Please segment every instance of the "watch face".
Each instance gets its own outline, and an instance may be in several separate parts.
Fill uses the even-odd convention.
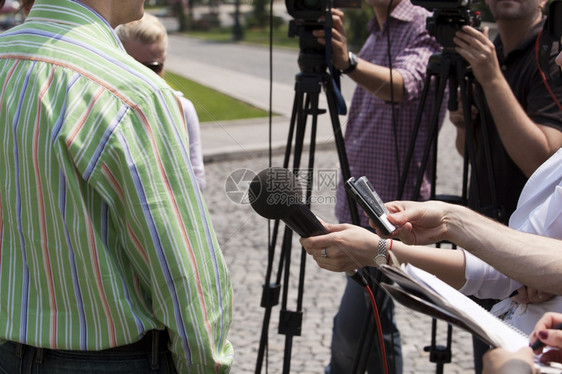
[[[387,264],[387,260],[386,256],[382,254],[378,254],[375,258],[374,260],[376,265],[379,266],[384,264],[385,265]]]

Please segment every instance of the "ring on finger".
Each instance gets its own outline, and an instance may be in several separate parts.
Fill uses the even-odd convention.
[[[321,256],[322,258],[326,258],[328,257],[327,255],[326,248],[322,248],[321,251]]]

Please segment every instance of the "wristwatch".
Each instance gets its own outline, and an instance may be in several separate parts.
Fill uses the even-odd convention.
[[[388,255],[386,245],[386,239],[379,239],[378,248],[378,253],[374,260],[376,265],[379,266],[384,264],[384,265],[388,264]]]
[[[355,70],[357,66],[358,62],[358,58],[357,57],[353,52],[349,51],[348,53],[349,61],[349,65],[346,69],[342,70],[343,75],[344,74],[348,74]]]

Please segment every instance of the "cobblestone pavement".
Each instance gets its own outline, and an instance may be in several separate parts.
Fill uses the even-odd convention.
[[[267,263],[268,221],[256,214],[249,205],[234,203],[225,192],[225,179],[235,170],[244,168],[257,172],[269,166],[267,157],[250,157],[227,161],[213,162],[206,165],[208,183],[205,192],[208,206],[224,253],[230,268],[234,293],[234,308],[230,339],[237,351],[233,373],[251,373],[255,372],[265,309],[259,306]],[[269,325],[269,347],[261,373],[283,373],[284,358],[289,357],[291,373],[323,373],[323,368],[329,361],[329,345],[331,337],[332,319],[337,309],[345,282],[344,275],[321,270],[310,258],[306,263],[304,285],[302,334],[292,338],[292,354],[285,354],[285,336],[277,333],[280,305],[273,308]],[[436,373],[437,365],[429,361],[429,355],[423,348],[431,343],[431,318],[412,311],[398,304],[396,310],[396,319],[402,335],[405,374]],[[453,356],[452,363],[444,365],[444,373],[459,374],[473,372],[471,335],[454,327],[452,349]],[[287,310],[296,310],[297,290],[301,260],[299,243],[295,240],[292,247],[291,265],[288,286],[282,282],[282,289],[288,287],[288,296]],[[312,208],[313,212],[328,222],[335,222],[333,211],[333,200],[335,192],[326,186],[314,192],[322,197]],[[314,170],[337,171],[338,161],[335,149],[316,150]],[[446,344],[446,324],[439,321],[436,336],[436,344]],[[441,183],[446,194],[457,188],[456,178],[449,175]],[[279,262],[278,247],[273,261],[274,279]],[[446,164],[451,158],[444,157],[440,168],[449,169],[457,167]],[[275,156],[272,165],[277,166],[283,165],[280,156]]]
[[[226,195],[225,182],[228,176],[237,169],[249,169],[256,173],[269,166],[267,155],[268,131],[267,120],[202,123],[201,134],[207,177],[206,199],[221,246],[230,268],[234,293],[233,321],[229,337],[236,350],[233,374],[255,372],[265,311],[260,305],[262,290],[268,259],[268,221],[255,213],[250,206],[235,203]],[[312,260],[307,260],[304,280],[302,334],[292,338],[292,352],[285,354],[285,336],[277,333],[280,305],[273,307],[269,326],[268,350],[260,373],[282,373],[284,360],[290,363],[291,373],[310,374],[321,374],[330,357],[329,349],[333,317],[337,310],[345,283],[344,275],[321,270]],[[207,43],[171,35],[167,69],[261,108],[269,108],[267,74],[262,74],[269,57],[266,50],[241,44]],[[429,354],[422,349],[431,343],[431,318],[397,305],[396,318],[402,337],[402,349],[404,357],[404,374],[421,374],[437,372],[436,364],[429,362]],[[294,51],[276,50],[274,54],[273,112],[281,115],[273,122],[273,146],[284,148],[294,95],[293,83],[297,58]],[[454,148],[454,130],[452,125],[444,124],[439,137],[437,194],[458,194],[461,177],[462,161]],[[471,335],[458,329],[453,329],[452,363],[444,365],[444,374],[473,373]],[[336,149],[328,148],[333,135],[325,119],[320,118],[317,139],[323,146],[315,152],[316,159],[314,170],[335,171],[339,169]],[[299,269],[301,262],[299,242],[293,241],[289,281],[280,285],[288,291],[287,309],[293,311],[297,309]],[[335,191],[329,188],[315,190],[313,194],[325,198],[312,206],[313,212],[326,221],[335,222],[333,211]],[[436,344],[446,345],[446,325],[440,321],[436,338]],[[342,82],[342,92],[349,100],[352,91],[349,82]],[[279,262],[279,247],[273,260],[274,280]],[[283,165],[280,156],[275,157],[272,166]],[[303,154],[303,168],[308,156]]]

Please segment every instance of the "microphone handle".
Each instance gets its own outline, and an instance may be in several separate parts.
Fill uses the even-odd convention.
[[[285,224],[302,237],[309,237],[327,234],[329,233],[309,208],[304,205],[302,205],[301,209],[297,209],[297,211],[289,217],[287,217],[283,220]],[[348,276],[361,286],[365,288],[368,284],[364,276],[356,269],[346,271],[346,275]]]

